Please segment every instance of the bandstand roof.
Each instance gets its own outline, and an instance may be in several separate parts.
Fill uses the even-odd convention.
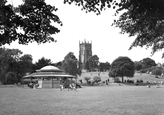
[[[35,71],[48,72],[61,72],[63,71],[58,68],[54,66],[48,65],[50,66],[46,66],[40,69],[41,70],[37,70]]]
[[[56,77],[60,77],[65,78],[63,77],[70,78],[75,78],[75,76],[71,75],[69,75],[65,73],[61,70],[58,68],[54,66],[46,66],[42,68],[41,69],[36,71],[36,72],[29,75],[23,77],[24,79],[27,78],[49,78],[47,77],[51,78]]]

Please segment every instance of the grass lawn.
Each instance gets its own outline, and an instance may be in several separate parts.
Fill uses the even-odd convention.
[[[24,88],[12,86],[0,86],[0,115],[164,115],[164,85],[157,88],[153,84],[150,89],[145,86],[139,85],[140,86],[122,84],[119,87],[118,84],[114,84],[110,83],[108,86],[104,85],[100,86],[84,86],[76,91],[68,91],[66,88],[63,92],[58,89],[30,89],[26,87]],[[136,73],[134,78],[129,78],[134,80],[138,79],[142,79],[144,82],[149,81],[164,81],[164,79],[155,78],[153,75]],[[99,75],[95,72],[91,73],[83,73],[80,79],[84,79],[85,76],[93,77]],[[100,74],[102,81],[103,81],[109,78],[107,72],[103,72]],[[110,82],[113,80],[110,78]]]
[[[59,91],[59,89],[35,89],[12,87],[6,87],[0,88],[0,115],[164,115],[164,85],[159,88],[155,88],[153,85],[151,88],[146,88],[146,86],[129,86],[123,85],[124,86],[111,85],[108,86],[96,86],[84,87],[75,91],[69,91],[66,89],[63,91]]]

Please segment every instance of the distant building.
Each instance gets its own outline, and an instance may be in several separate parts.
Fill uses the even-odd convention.
[[[81,70],[86,70],[86,66],[87,60],[90,59],[88,58],[92,56],[92,41],[91,43],[87,42],[86,41],[85,39],[84,42],[80,43],[79,41],[79,66]]]

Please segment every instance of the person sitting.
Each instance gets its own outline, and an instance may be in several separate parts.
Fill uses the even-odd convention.
[[[81,88],[81,85],[78,83],[76,83],[76,89],[79,88]]]
[[[76,84],[74,83],[70,84],[72,85],[72,90],[76,90]]]
[[[150,88],[150,85],[147,85],[147,88]]]
[[[64,87],[61,83],[60,86],[60,91],[63,91]]]
[[[72,84],[69,84],[68,87],[68,92],[70,88],[72,91],[73,87],[72,89]]]
[[[33,88],[34,87],[34,83],[32,82],[31,81],[28,85],[28,87]]]

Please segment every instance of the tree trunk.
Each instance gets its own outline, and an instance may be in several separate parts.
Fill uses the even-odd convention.
[[[124,80],[124,79],[123,75],[122,78],[122,84]]]

